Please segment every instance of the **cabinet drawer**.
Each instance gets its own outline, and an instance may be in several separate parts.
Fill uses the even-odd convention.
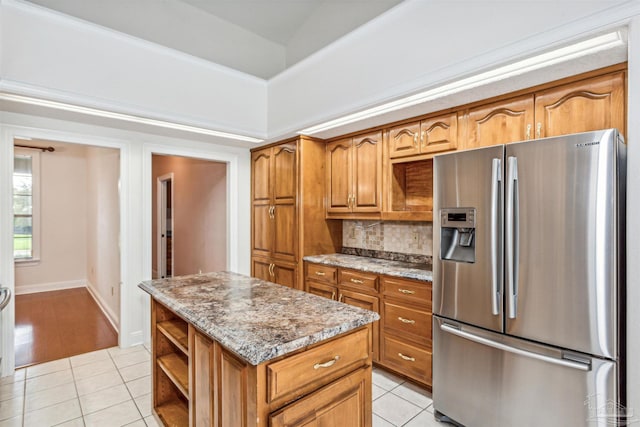
[[[401,342],[391,338],[385,337],[383,342],[382,363],[396,370],[421,382],[431,385],[432,369],[432,352],[420,347]]]
[[[431,312],[432,300],[432,283],[428,282],[414,281],[388,277],[389,276],[382,276],[382,289],[383,295],[400,299],[407,302],[417,303],[425,306]]]
[[[383,304],[383,315],[385,332],[389,330],[398,335],[412,339],[431,348],[432,338],[432,317],[430,312],[416,309],[400,305],[385,301]]]
[[[369,329],[365,328],[345,336],[276,362],[267,365],[267,382],[269,403],[280,398],[290,400],[309,390],[318,388],[359,367],[368,365],[371,353],[369,346]]]
[[[337,268],[329,266],[318,264],[307,263],[307,273],[306,278],[310,280],[320,281],[335,284],[337,283]]]
[[[341,269],[339,272],[339,284],[343,286],[376,291],[378,290],[378,275],[366,273],[358,271]]]

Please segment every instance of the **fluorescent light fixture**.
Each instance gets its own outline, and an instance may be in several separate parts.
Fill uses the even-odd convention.
[[[303,129],[297,133],[301,134],[312,135],[330,129],[408,107],[495,82],[573,59],[616,47],[623,46],[625,42],[619,31],[615,31],[525,59],[485,72],[431,89],[355,113],[351,114],[313,126]]]
[[[54,101],[6,93],[0,93],[0,100],[3,100],[44,107],[73,112],[95,116],[120,120],[165,128],[231,139],[255,143],[262,143],[264,140],[256,138],[194,126],[165,121],[135,116],[127,114],[119,113],[93,108],[80,106]]]

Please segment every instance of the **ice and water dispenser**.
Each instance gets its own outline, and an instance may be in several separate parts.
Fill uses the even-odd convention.
[[[440,210],[440,228],[441,232],[440,241],[441,245],[440,250],[440,258],[443,260],[448,260],[460,262],[475,263],[475,257],[476,208],[446,208]]]

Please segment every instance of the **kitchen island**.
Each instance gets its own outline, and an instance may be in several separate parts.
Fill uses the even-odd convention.
[[[380,318],[376,313],[257,279],[229,272],[217,272],[142,282],[139,286],[151,295],[153,409],[158,418],[167,426],[257,426],[304,425],[315,420],[330,425],[353,426],[371,426],[371,324]]]

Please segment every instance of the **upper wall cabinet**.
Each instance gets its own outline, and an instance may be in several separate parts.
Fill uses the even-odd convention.
[[[327,179],[327,217],[334,218],[354,218],[359,216],[368,217],[367,214],[375,214],[381,212],[382,186],[382,132],[373,133],[335,141],[328,143],[326,149]]]
[[[548,137],[580,132],[584,132],[609,128],[616,128],[625,135],[625,75],[622,71],[561,86],[537,93],[535,97],[535,138]]]
[[[420,121],[397,126],[391,128],[387,131],[387,135],[389,147],[389,157],[392,159],[417,155],[434,153],[456,149],[458,136],[457,121],[457,114],[454,112],[449,114]]]
[[[466,125],[461,139],[464,140],[461,148],[474,148],[507,143],[515,141],[520,141],[532,138],[532,125],[534,118],[534,98],[532,94],[472,108],[462,113],[466,119]]]
[[[625,134],[625,72],[620,71],[569,83],[524,95],[470,108],[461,111],[458,118],[460,129],[460,149],[474,148],[539,138],[610,128],[616,128]]]

